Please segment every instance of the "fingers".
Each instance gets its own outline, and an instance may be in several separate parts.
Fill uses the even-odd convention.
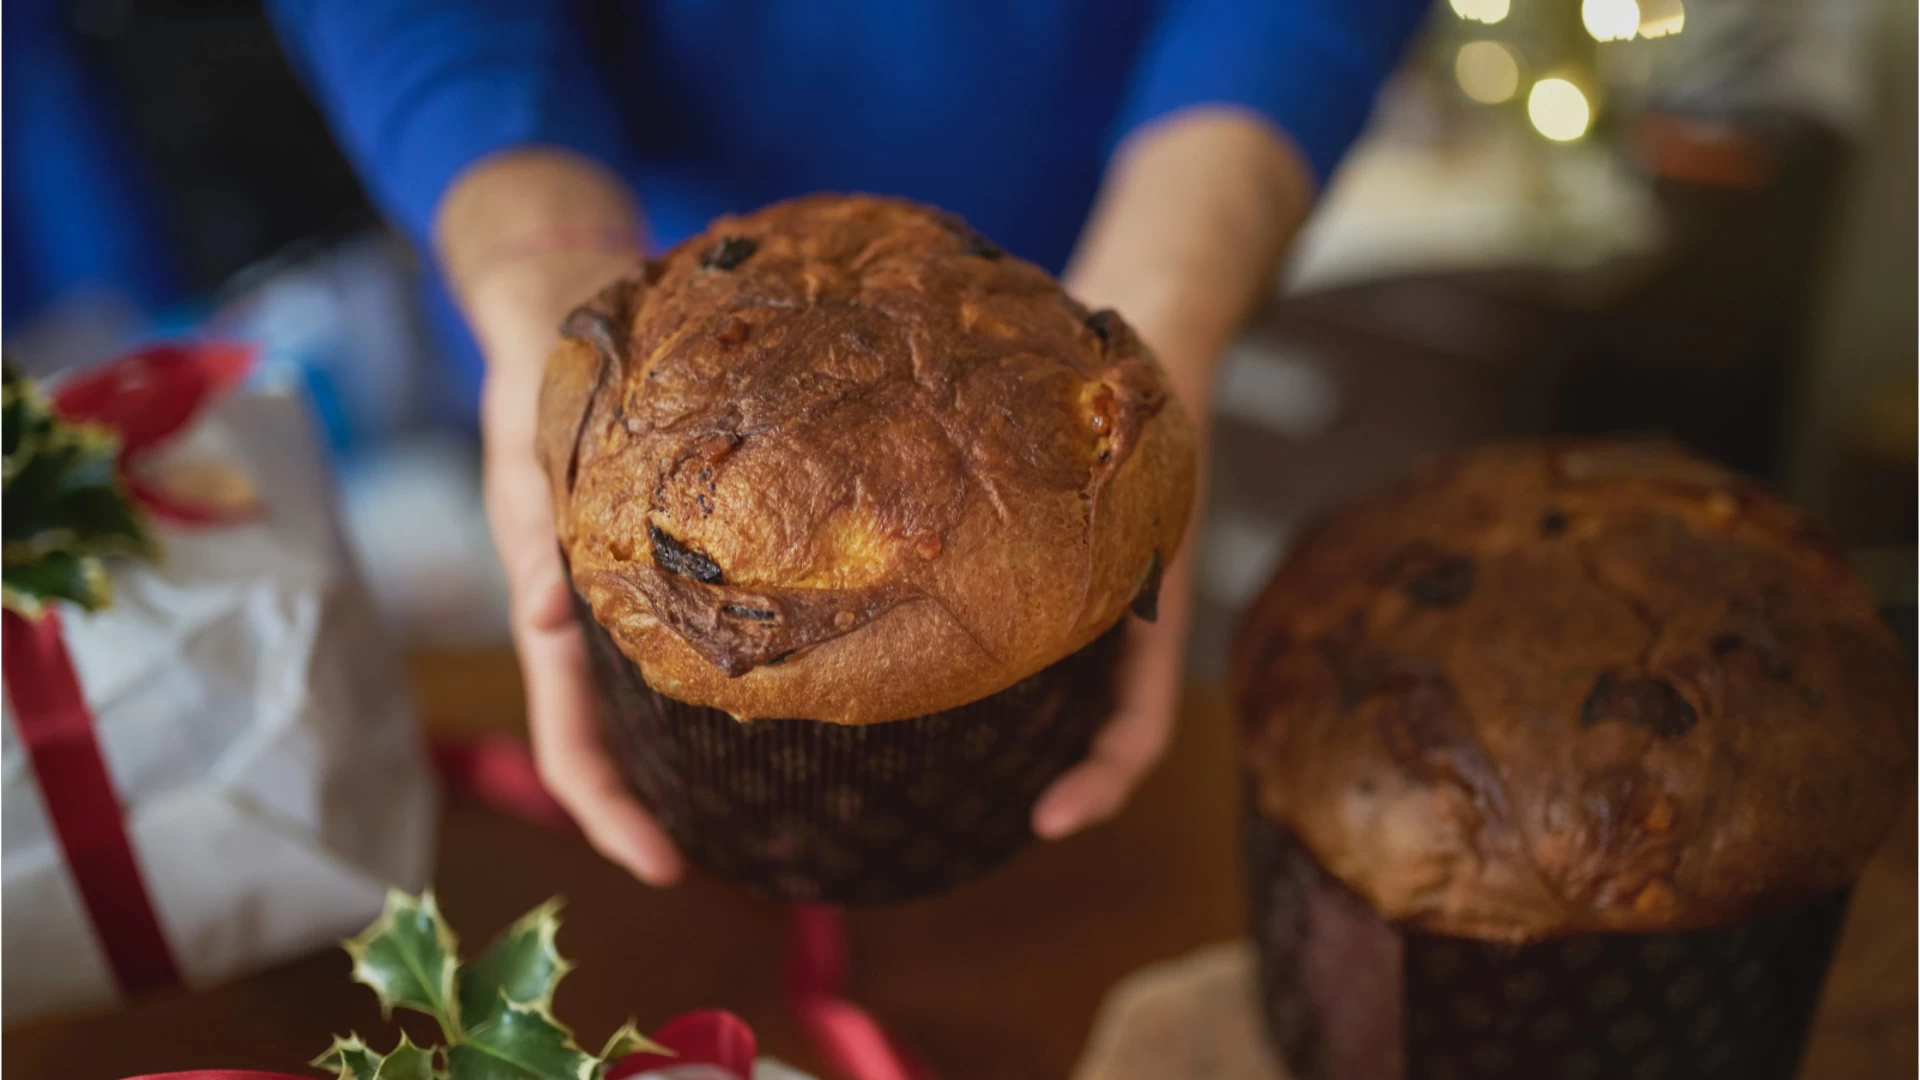
[[[1055,781],[1036,803],[1031,823],[1035,834],[1044,839],[1061,839],[1115,815],[1168,747],[1178,708],[1179,656],[1183,635],[1171,626],[1130,626],[1130,644],[1122,663],[1118,710],[1094,741],[1087,759]]]
[[[513,387],[494,387],[487,407],[486,496],[488,515],[509,588],[513,639],[525,682],[530,736],[541,779],[599,852],[650,885],[669,885],[682,875],[682,862],[669,837],[632,796],[602,742],[585,642],[572,614],[571,589],[558,550],[545,475],[532,458],[531,423],[523,422],[516,401],[501,399]]]
[[[1117,676],[1117,702],[1114,716],[1096,737],[1085,760],[1055,781],[1036,802],[1031,821],[1035,834],[1044,839],[1062,839],[1115,815],[1168,748],[1178,714],[1187,628],[1192,608],[1192,580],[1189,558],[1184,551],[1169,567],[1161,585],[1158,621],[1129,624]]]
[[[571,624],[569,591],[552,520],[545,474],[528,457],[488,462],[487,508],[508,588],[514,624],[546,629],[557,628]]]
[[[1165,751],[1175,720],[1174,704],[1154,702],[1118,713],[1096,739],[1087,759],[1054,782],[1036,804],[1031,825],[1036,835],[1044,839],[1061,839],[1114,816]]]
[[[527,626],[516,630],[516,642],[526,677],[530,725],[535,756],[543,782],[577,822],[596,850],[650,885],[665,886],[679,880],[682,862],[670,839],[632,795],[609,758],[599,732],[583,637],[576,626],[553,629]]]

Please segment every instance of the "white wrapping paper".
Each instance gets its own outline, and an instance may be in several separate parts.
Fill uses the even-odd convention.
[[[65,640],[85,695],[144,881],[186,984],[205,987],[335,943],[376,918],[389,883],[416,892],[431,873],[437,794],[395,656],[383,643],[335,525],[329,478],[299,403],[282,395],[241,393],[212,406],[160,460],[221,460],[247,473],[265,510],[256,521],[182,529],[154,523],[163,551],[160,562],[110,565],[114,603],[95,615],[62,609]],[[0,1017],[8,1024],[43,1013],[111,1003],[119,994],[53,832],[8,702],[0,758],[0,926],[6,951]]]

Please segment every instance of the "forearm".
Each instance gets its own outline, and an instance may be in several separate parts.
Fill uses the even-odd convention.
[[[512,151],[481,161],[458,176],[434,214],[435,257],[491,364],[543,355],[564,314],[642,256],[642,229],[638,209],[624,183],[611,172],[587,158],[564,151],[540,148]]]
[[[1155,351],[1191,414],[1204,421],[1217,360],[1244,320],[1272,286],[1280,260],[1310,206],[1314,188],[1306,163],[1280,132],[1253,114],[1223,106],[1186,110],[1137,131],[1124,142],[1110,166],[1093,213],[1067,272],[1068,287],[1084,304],[1118,309]]]

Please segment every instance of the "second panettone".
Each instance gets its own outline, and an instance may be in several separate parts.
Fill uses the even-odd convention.
[[[1847,891],[1904,806],[1914,761],[1913,681],[1902,652],[1847,560],[1797,512],[1744,479],[1661,443],[1535,442],[1490,447],[1432,466],[1391,493],[1346,508],[1295,550],[1245,620],[1234,661],[1250,793],[1251,872],[1275,1032],[1301,1080],[1422,1075],[1477,1077],[1577,1075],[1766,1076],[1791,1074]]]

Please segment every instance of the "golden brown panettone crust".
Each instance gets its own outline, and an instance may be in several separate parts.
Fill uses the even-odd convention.
[[[720,221],[575,312],[545,374],[537,446],[552,483],[556,527],[577,589],[658,692],[745,718],[797,718],[861,724],[934,713],[995,693],[1092,642],[1151,587],[1185,531],[1193,491],[1194,447],[1188,422],[1155,361],[1122,319],[1075,304],[1041,268],[1004,254],[952,215],[889,198],[812,196]]]
[[[1433,932],[1520,942],[1586,931],[1667,931],[1719,924],[1851,883],[1898,818],[1913,770],[1915,695],[1905,656],[1844,556],[1793,509],[1746,480],[1661,443],[1569,441],[1496,445],[1430,467],[1393,492],[1348,508],[1299,545],[1243,621],[1233,669],[1256,811],[1293,831],[1325,866],[1385,915]]]

